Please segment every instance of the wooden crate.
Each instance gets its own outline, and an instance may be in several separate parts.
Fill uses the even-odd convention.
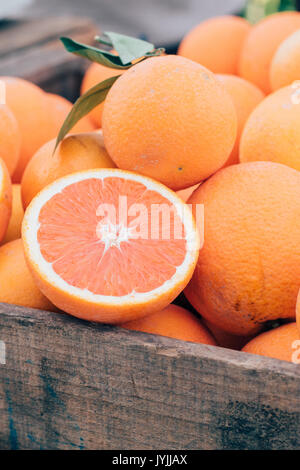
[[[293,364],[211,346],[190,343],[81,321],[63,314],[57,314],[0,304],[0,340],[6,345],[6,364],[0,365],[0,448],[5,449],[262,449],[299,449],[300,441],[299,431],[300,415],[299,407],[300,367]]]
[[[89,323],[64,315],[0,304],[0,449],[241,449],[297,449],[300,445],[300,366],[275,360],[210,346],[195,344]],[[85,62],[64,52],[56,38],[63,33],[84,41],[91,41],[95,28],[86,20],[63,19],[42,23],[21,25],[22,34],[17,39],[10,28],[17,28],[16,24],[9,26],[0,43],[0,75],[17,75],[31,79],[48,90],[58,92],[72,99],[76,97]],[[10,54],[6,51],[13,38],[15,46]],[[46,30],[45,39],[40,40]]]
[[[59,39],[62,35],[71,37],[81,42],[92,44],[95,34],[99,33],[98,29],[89,19],[72,17],[54,17],[46,19],[30,20],[19,22],[6,22],[0,24],[0,76],[20,76],[37,84],[47,91],[61,94],[73,102],[78,95],[83,72],[89,63],[77,56],[66,53]]]

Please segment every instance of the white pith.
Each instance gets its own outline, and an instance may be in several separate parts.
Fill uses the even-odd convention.
[[[169,291],[172,287],[185,280],[186,276],[190,269],[191,264],[195,263],[200,244],[193,217],[188,207],[184,205],[178,196],[172,191],[155,181],[137,174],[115,169],[107,169],[103,170],[93,170],[81,172],[67,176],[56,181],[41,191],[37,197],[35,197],[27,209],[23,221],[22,234],[28,257],[38,270],[41,277],[57,289],[75,297],[93,303],[114,305],[131,304],[140,304],[155,296],[159,296]],[[176,272],[172,277],[159,287],[143,294],[134,292],[123,296],[110,296],[95,294],[87,289],[83,289],[72,286],[62,279],[54,270],[51,263],[47,262],[43,257],[41,253],[37,237],[39,226],[39,215],[42,208],[48,200],[68,186],[77,182],[92,178],[102,180],[107,177],[119,177],[124,179],[138,182],[142,184],[148,189],[158,192],[172,203],[174,204],[177,214],[184,224],[186,236],[185,238],[187,246],[186,256],[182,264],[176,268]],[[128,228],[120,227],[121,231],[118,238],[106,237],[106,249],[116,244],[120,243],[122,238],[129,238]]]

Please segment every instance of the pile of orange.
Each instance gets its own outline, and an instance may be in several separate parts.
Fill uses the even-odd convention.
[[[105,100],[79,122],[55,149],[55,139],[72,106],[64,97],[47,93],[36,85],[20,78],[2,77],[6,87],[6,104],[0,107],[0,301],[47,310],[60,310],[86,320],[116,324],[125,329],[243,351],[298,363],[297,348],[300,341],[300,140],[300,12],[286,12],[272,15],[252,26],[242,18],[231,16],[214,18],[203,22],[185,35],[177,54],[148,58],[121,72],[93,63],[83,78],[82,93],[109,77],[121,75],[114,83]],[[183,292],[186,297],[186,308],[176,305],[176,297]]]

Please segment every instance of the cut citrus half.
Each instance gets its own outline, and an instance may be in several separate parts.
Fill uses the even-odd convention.
[[[191,211],[174,192],[163,185],[147,177],[117,169],[98,169],[75,173],[59,179],[42,190],[32,201],[25,213],[22,230],[26,259],[39,288],[56,306],[68,313],[87,320],[109,323],[120,323],[141,317],[164,308],[182,291],[192,276],[199,253],[199,238]]]

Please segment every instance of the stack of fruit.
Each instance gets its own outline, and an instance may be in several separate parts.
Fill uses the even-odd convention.
[[[2,77],[6,87],[6,104],[0,106],[0,181],[0,301],[36,308],[62,311],[90,321],[112,323],[128,328],[190,341],[231,348],[296,362],[300,336],[296,321],[296,311],[300,327],[300,268],[300,81],[300,12],[286,12],[272,15],[253,26],[241,18],[232,16],[213,18],[199,25],[183,39],[177,55],[167,55],[145,42],[127,38],[129,46],[126,50],[126,38],[110,33],[105,40],[116,50],[108,52],[64,40],[67,49],[95,61],[87,71],[82,84],[82,96],[73,106],[62,97],[47,94],[36,86],[21,79]],[[172,303],[183,292],[187,300],[184,308]]]

